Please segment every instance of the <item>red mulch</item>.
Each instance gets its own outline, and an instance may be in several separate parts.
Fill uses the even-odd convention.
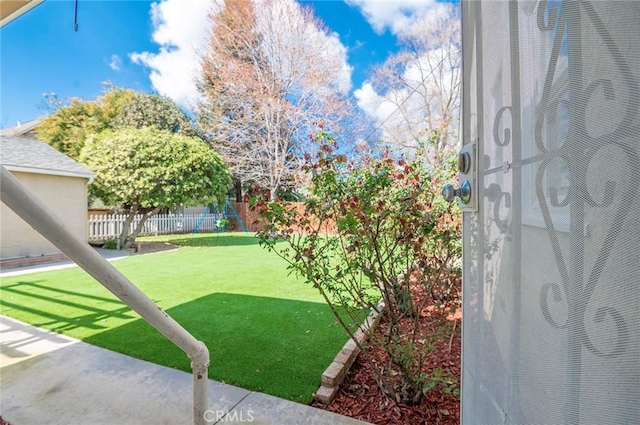
[[[460,423],[460,398],[452,394],[448,394],[441,390],[432,390],[428,392],[420,404],[413,406],[406,406],[396,403],[383,394],[376,382],[368,364],[361,353],[352,366],[334,400],[329,406],[314,401],[313,406],[375,424],[394,425],[424,425],[429,424],[456,425]],[[446,370],[457,379],[457,388],[460,388],[461,358],[461,331],[460,314],[459,310],[453,319],[457,321],[453,335],[446,336],[440,341],[436,350],[430,354],[424,366],[425,372],[435,368]],[[432,314],[425,311],[421,316],[421,332],[429,332],[428,317]],[[380,356],[384,358],[381,349],[370,346],[366,350],[379,350]],[[382,332],[385,324],[381,323],[375,332]]]

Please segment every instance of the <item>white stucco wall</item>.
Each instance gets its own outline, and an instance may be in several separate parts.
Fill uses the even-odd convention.
[[[87,242],[87,180],[82,178],[18,172],[11,173],[36,196],[56,212],[58,216],[72,233]],[[61,252],[32,228],[4,204],[0,204],[0,259],[27,257],[34,257],[59,253]]]

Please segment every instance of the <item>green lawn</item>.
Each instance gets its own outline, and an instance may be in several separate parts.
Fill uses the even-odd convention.
[[[210,378],[307,404],[320,384],[321,374],[347,339],[329,309],[316,291],[288,274],[284,264],[278,257],[263,250],[252,235],[227,233],[223,234],[180,235],[152,238],[183,245],[175,251],[135,256],[114,262],[116,267],[197,338],[205,342],[211,353]],[[184,353],[172,344],[79,268],[75,268],[2,278],[0,285],[0,313],[31,324],[81,339],[89,343],[160,364],[191,372],[189,361]]]

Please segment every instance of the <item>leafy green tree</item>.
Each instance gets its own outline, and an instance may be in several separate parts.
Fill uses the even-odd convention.
[[[133,92],[130,96],[125,99],[122,106],[114,116],[110,124],[112,128],[122,128],[127,127],[140,128],[153,126],[161,130],[165,130],[176,133],[182,133],[189,130],[191,126],[189,118],[181,108],[169,98],[152,94],[139,92]]]
[[[439,193],[440,181],[421,161],[390,157],[387,153],[375,156],[365,155],[357,161],[348,161],[344,155],[336,153],[337,146],[331,138],[322,135],[317,157],[311,158],[305,168],[310,175],[312,183],[302,209],[291,207],[287,203],[259,201],[256,205],[262,212],[265,228],[259,235],[261,244],[287,261],[290,270],[318,289],[347,333],[362,348],[354,334],[364,332],[375,349],[362,352],[383,392],[395,401],[410,405],[419,403],[425,393],[436,386],[447,392],[458,391],[448,370],[426,370],[423,365],[446,334],[454,331],[454,319],[450,316],[459,305],[458,286],[460,282],[461,218],[457,207],[444,201]],[[366,326],[358,330],[350,325],[364,323],[367,315],[374,310],[381,315],[382,332],[378,333]],[[426,332],[419,319],[427,317],[431,331]]]
[[[36,131],[39,139],[49,144],[74,159],[78,159],[80,151],[88,138],[108,129],[155,127],[162,130],[189,135],[197,135],[189,117],[169,98],[156,95],[108,85],[105,90],[104,94],[94,101],[87,101],[77,98],[72,98],[65,104],[55,104],[58,108],[55,112],[44,118],[42,122]]]
[[[89,138],[81,152],[80,160],[87,165],[96,173],[96,177],[90,187],[91,193],[111,205],[122,205],[128,216],[120,236],[120,246],[127,248],[131,246],[142,229],[146,220],[164,208],[175,208],[181,205],[193,206],[216,202],[222,203],[232,182],[228,168],[223,159],[201,140],[152,127],[146,127],[141,129],[131,128],[108,130]],[[143,214],[142,218],[131,232],[130,228],[136,214]]]
[[[71,98],[67,105],[62,107],[52,114],[44,118],[36,130],[38,138],[71,158],[77,159],[85,141],[90,135],[99,133],[108,127],[107,123],[104,120],[100,105],[96,102],[88,102],[78,98]]]

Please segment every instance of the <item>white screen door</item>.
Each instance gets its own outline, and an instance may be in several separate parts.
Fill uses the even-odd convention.
[[[477,211],[464,212],[463,378],[462,415],[463,424],[640,424],[640,1],[525,1],[463,1],[463,144],[475,143]]]

